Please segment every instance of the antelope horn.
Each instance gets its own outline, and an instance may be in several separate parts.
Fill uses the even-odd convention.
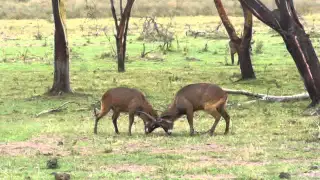
[[[135,112],[141,113],[145,115],[154,121],[157,122],[157,120],[152,116],[147,113],[146,113],[142,111],[137,111]]]

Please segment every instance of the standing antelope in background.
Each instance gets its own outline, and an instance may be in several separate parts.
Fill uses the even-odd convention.
[[[239,56],[238,52],[237,51],[237,46],[238,46],[235,42],[234,43],[231,39],[228,44],[229,44],[230,53],[231,57],[231,62],[233,66],[234,64],[234,56],[237,52],[238,56]],[[255,42],[254,39],[251,43],[250,41],[250,45],[249,49],[251,56],[252,54],[252,48],[251,44],[252,46]],[[240,62],[239,63],[239,58],[238,59],[237,64],[238,66]]]
[[[229,42],[229,46],[231,58],[231,62],[233,66],[234,64],[234,56],[237,52],[237,44],[235,43],[231,40]],[[239,61],[238,59],[237,65],[239,65]]]
[[[136,89],[121,87],[117,88],[110,89],[101,97],[101,110],[99,114],[96,113],[96,109],[94,107],[94,114],[96,118],[95,120],[94,133],[97,134],[97,127],[99,120],[104,116],[112,109],[113,111],[112,121],[115,129],[115,133],[119,134],[119,132],[117,124],[117,120],[121,112],[129,112],[129,135],[131,135],[131,130],[134,120],[134,116],[137,115],[143,120],[145,127],[145,133],[147,133],[146,127],[151,127],[156,128],[160,126],[157,124],[150,125],[154,119],[158,118],[158,114],[152,107],[143,94],[143,93]],[[137,114],[137,111],[142,111],[142,114]]]
[[[195,111],[203,110],[212,115],[215,119],[214,123],[209,131],[212,137],[216,127],[222,116],[226,122],[225,134],[229,133],[230,117],[226,110],[226,106],[228,97],[227,93],[218,86],[214,84],[202,83],[188,85],[180,89],[175,96],[175,99],[166,111],[162,113],[158,119],[154,119],[154,122],[152,123],[146,128],[149,134],[151,132],[160,125],[169,136],[172,132],[174,121],[183,115],[187,115],[187,119],[190,127],[190,135],[194,135],[193,116]],[[153,125],[158,123],[158,126]]]

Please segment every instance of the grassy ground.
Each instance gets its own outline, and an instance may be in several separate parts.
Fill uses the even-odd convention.
[[[214,137],[204,134],[189,137],[189,129],[185,116],[175,123],[173,135],[168,138],[160,128],[148,136],[143,134],[143,122],[137,118],[133,128],[133,136],[128,137],[128,117],[125,113],[120,116],[119,123],[120,136],[115,134],[111,120],[111,113],[101,120],[98,129],[98,135],[93,134],[93,117],[91,109],[107,89],[119,86],[135,87],[143,91],[156,110],[164,110],[171,101],[174,95],[179,88],[190,83],[203,82],[212,82],[226,88],[243,89],[255,92],[284,95],[304,92],[303,85],[292,59],[287,52],[281,39],[261,24],[255,22],[255,29],[253,51],[253,64],[257,76],[256,80],[235,82],[240,76],[238,66],[225,65],[226,58],[230,63],[226,39],[213,39],[185,37],[183,34],[184,22],[188,22],[195,29],[214,29],[219,21],[217,17],[182,17],[174,19],[176,33],[179,40],[179,46],[174,41],[172,50],[163,55],[158,48],[158,43],[146,43],[147,49],[156,51],[151,55],[163,57],[165,61],[154,61],[140,58],[143,41],[137,40],[141,22],[137,19],[132,19],[128,48],[129,60],[126,64],[127,72],[120,74],[116,72],[116,61],[107,55],[111,52],[110,43],[101,31],[101,36],[83,36],[92,33],[94,25],[106,25],[112,35],[111,20],[103,20],[86,22],[82,19],[68,20],[69,41],[71,52],[71,84],[74,94],[57,97],[43,95],[52,85],[53,71],[52,58],[53,44],[52,40],[53,26],[46,21],[1,21],[0,64],[1,87],[0,100],[0,179],[23,179],[28,176],[32,179],[52,179],[52,172],[69,172],[73,179],[228,179],[279,179],[280,172],[289,172],[293,179],[320,179],[320,170],[310,170],[310,166],[320,166],[319,132],[319,118],[301,116],[302,112],[310,101],[288,103],[271,103],[261,102],[240,106],[232,105],[251,100],[246,97],[230,95],[228,110],[232,119],[232,133],[228,136],[223,135],[225,124],[222,120],[218,126]],[[213,117],[199,111],[195,116],[195,127],[197,131],[203,132],[209,129],[213,122]],[[57,107],[67,101],[73,101],[79,104],[70,104],[61,112],[35,117],[36,114],[44,110]],[[305,18],[309,25],[307,31],[318,28],[320,18],[310,16]],[[59,164],[59,169],[47,169],[46,161],[57,156]],[[35,40],[38,24],[43,40]],[[257,54],[257,41],[263,44],[262,54]],[[319,54],[319,39],[314,36],[313,42]],[[232,18],[239,30],[242,19]],[[201,61],[186,61],[185,57],[195,57]],[[158,19],[165,24],[169,19]],[[208,42],[208,51],[202,50]]]

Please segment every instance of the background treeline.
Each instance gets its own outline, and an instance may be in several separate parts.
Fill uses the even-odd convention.
[[[216,14],[216,10],[213,4],[213,0],[137,0],[134,6],[132,15],[137,17],[144,16],[181,16],[212,15]],[[0,0],[0,19],[32,19],[37,18],[44,19],[51,18],[52,11],[51,4],[51,0]],[[109,0],[67,0],[68,18],[81,18],[91,16],[97,17],[97,18],[110,16],[109,4]],[[295,0],[296,6],[300,14],[306,14],[320,12],[320,0]],[[229,14],[235,16],[242,15],[242,11],[237,0],[224,0],[224,4],[227,9]],[[261,0],[264,2],[271,8],[275,8],[274,0]]]

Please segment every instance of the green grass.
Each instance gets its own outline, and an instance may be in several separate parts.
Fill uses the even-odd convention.
[[[175,19],[180,45],[179,50],[174,42],[172,51],[166,53],[164,62],[148,61],[139,57],[143,41],[137,41],[139,30],[132,30],[128,39],[128,60],[125,73],[118,74],[115,60],[110,58],[99,59],[102,53],[110,52],[109,42],[104,36],[90,37],[89,44],[78,28],[83,19],[68,20],[69,45],[72,50],[70,70],[71,84],[74,94],[55,97],[43,95],[50,89],[53,80],[52,25],[42,20],[42,32],[48,37],[47,46],[43,46],[44,40],[33,39],[35,28],[31,21],[0,21],[4,26],[0,28],[7,36],[16,38],[17,40],[0,40],[0,74],[1,78],[0,107],[0,179],[23,179],[28,176],[34,179],[52,179],[52,172],[69,172],[73,179],[202,179],[213,177],[235,177],[239,179],[279,179],[280,172],[289,172],[293,179],[313,179],[304,172],[310,171],[310,165],[319,165],[320,149],[318,136],[319,117],[305,117],[300,115],[310,102],[309,100],[289,103],[271,103],[259,101],[249,105],[237,106],[231,104],[244,102],[252,99],[242,96],[230,95],[228,111],[232,120],[232,133],[228,136],[223,135],[225,125],[224,121],[219,122],[214,138],[205,133],[190,138],[188,124],[184,116],[175,123],[173,135],[168,138],[160,128],[150,135],[144,135],[142,121],[137,118],[133,128],[133,135],[128,137],[128,114],[121,114],[119,121],[120,136],[115,134],[111,120],[111,112],[101,120],[98,129],[98,135],[93,134],[93,116],[91,108],[108,88],[120,86],[135,87],[144,92],[154,108],[162,111],[170,104],[175,93],[182,87],[190,83],[203,82],[213,82],[225,88],[250,90],[249,91],[279,95],[287,95],[304,92],[304,88],[294,63],[279,36],[273,37],[268,28],[255,21],[255,41],[263,41],[262,54],[253,54],[253,62],[257,80],[235,82],[240,76],[239,66],[225,66],[225,57],[230,64],[230,57],[226,49],[227,39],[210,40],[208,44],[209,52],[201,52],[208,39],[187,37],[183,36],[184,21],[191,19],[189,23],[201,27],[208,25],[215,26],[218,17],[179,17]],[[213,118],[203,112],[196,112],[195,117],[195,129],[201,132],[207,131],[213,123]],[[35,115],[44,110],[56,107],[68,101],[73,101],[79,104],[70,104],[63,111],[36,117]],[[56,155],[60,165],[58,169],[46,169],[46,161]],[[146,43],[148,49],[153,49],[159,54],[158,44]],[[202,61],[190,62],[185,60],[186,56],[198,58]],[[312,38],[317,52],[319,52],[318,39]],[[22,25],[26,26],[23,33],[17,33]],[[27,48],[28,52],[25,58],[20,57]],[[110,24],[110,19],[98,22]],[[189,47],[186,55],[183,51],[183,47]],[[242,24],[235,20],[238,30]],[[131,22],[141,23],[134,17]],[[63,141],[63,146],[58,146],[59,141]],[[166,22],[167,18],[158,20]],[[7,27],[12,26],[11,31]]]

